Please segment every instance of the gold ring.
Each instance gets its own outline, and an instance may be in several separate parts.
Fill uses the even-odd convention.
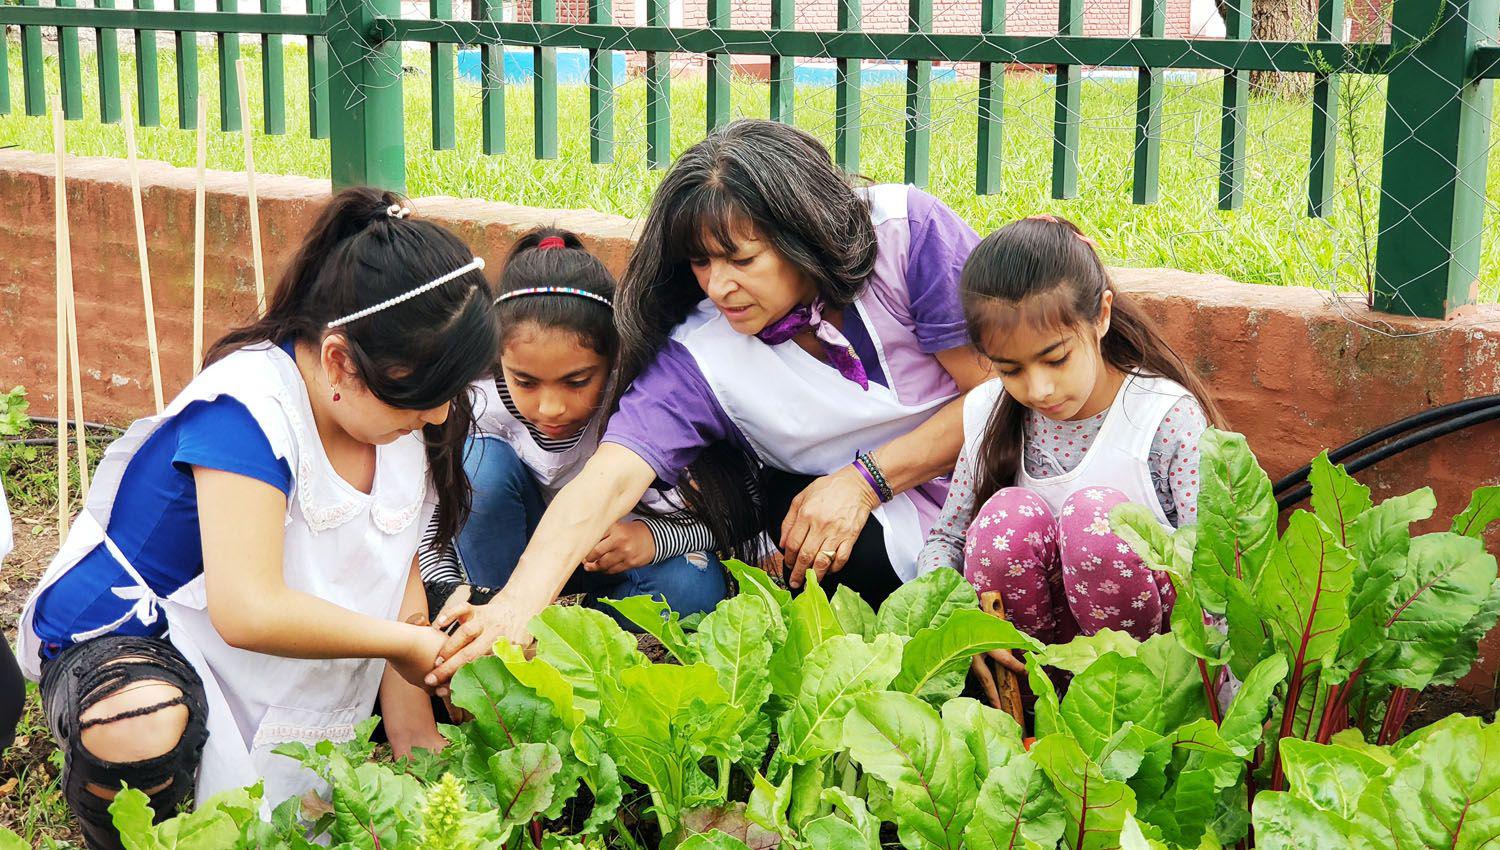
[[[818,557],[826,558],[830,561],[834,559],[837,553],[836,550],[823,550],[818,553]]]

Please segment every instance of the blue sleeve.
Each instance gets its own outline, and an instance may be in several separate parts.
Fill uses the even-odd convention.
[[[922,351],[931,354],[969,344],[959,292],[960,275],[969,255],[980,240],[978,234],[956,213],[933,196],[912,188],[908,196],[908,221],[910,237],[907,271],[907,284],[914,330]]]
[[[291,490],[292,474],[286,462],[275,455],[268,439],[258,423],[242,403],[230,396],[221,396],[211,401],[192,403],[177,415],[177,446],[172,458],[173,465],[181,472],[191,475],[190,467],[197,466],[234,473],[267,483],[286,494]]]

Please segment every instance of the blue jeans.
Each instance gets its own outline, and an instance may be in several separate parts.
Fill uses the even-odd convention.
[[[545,507],[538,482],[511,446],[497,437],[482,435],[470,438],[465,450],[464,467],[473,488],[472,512],[455,543],[471,584],[499,589],[509,580],[524,549],[536,529]],[[600,598],[622,599],[639,595],[651,595],[682,615],[710,611],[728,594],[723,568],[713,553],[690,553],[614,575],[599,575],[579,568],[564,588],[564,594],[585,593],[586,603],[627,624],[613,607],[599,603]]]

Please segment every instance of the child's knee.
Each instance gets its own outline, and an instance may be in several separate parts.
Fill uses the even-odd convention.
[[[973,562],[989,568],[998,559],[1002,561],[1030,561],[1041,565],[1051,562],[1056,540],[1055,521],[1047,504],[1039,495],[1024,489],[1011,487],[998,491],[988,499],[975,516],[966,532],[965,558],[967,566]]]
[[[1007,487],[996,491],[974,514],[976,523],[982,518],[989,517],[991,521],[1004,520],[1009,522],[1034,521],[1049,522],[1053,519],[1051,510],[1044,499],[1035,492],[1019,487]]]
[[[524,480],[529,480],[530,472],[514,448],[504,440],[494,436],[480,435],[470,439],[464,448],[464,469],[476,494],[497,494],[518,491]]]
[[[122,765],[157,759],[174,751],[182,743],[190,718],[190,712],[181,689],[171,684],[155,680],[144,680],[124,686],[119,690],[88,705],[79,715],[79,745],[95,759],[108,764]]]

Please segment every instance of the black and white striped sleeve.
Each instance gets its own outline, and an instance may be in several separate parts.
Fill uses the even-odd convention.
[[[651,533],[656,553],[654,561],[659,562],[688,553],[701,551],[712,552],[717,548],[713,535],[709,527],[685,511],[663,516],[648,516],[639,518]]]
[[[429,585],[436,584],[461,583],[466,580],[462,564],[452,543],[440,548],[435,545],[438,532],[437,516],[434,516],[424,533],[419,552],[419,569],[422,582]]]

